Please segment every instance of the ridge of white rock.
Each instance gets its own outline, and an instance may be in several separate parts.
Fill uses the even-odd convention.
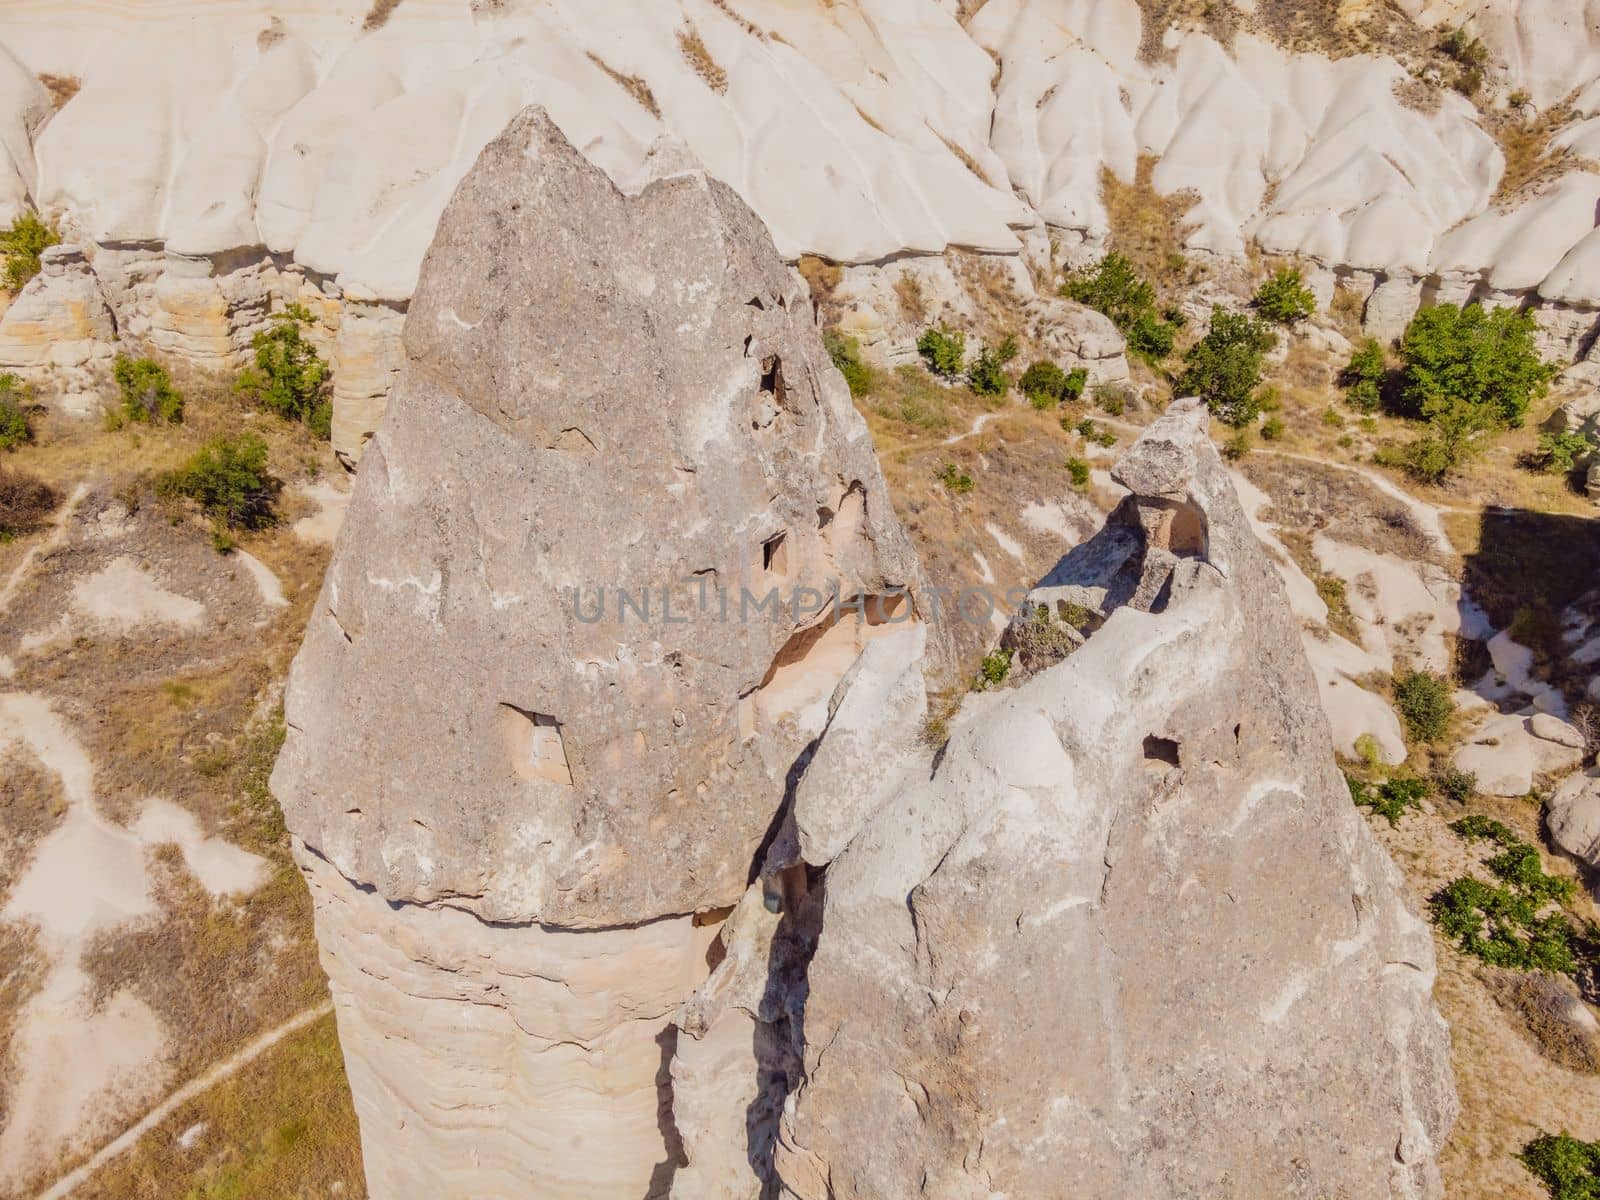
[[[37,206],[86,249],[123,336],[209,364],[238,358],[271,304],[313,299],[336,360],[335,445],[353,460],[398,366],[398,327],[440,212],[480,149],[527,103],[543,104],[569,139],[625,189],[646,179],[649,149],[664,133],[677,139],[760,215],[787,260],[810,252],[840,263],[884,263],[959,247],[1011,256],[1052,232],[1063,250],[1101,244],[1109,223],[1099,194],[1102,168],[1131,182],[1140,156],[1153,156],[1157,191],[1194,196],[1184,220],[1191,250],[1238,257],[1250,245],[1310,261],[1371,293],[1370,330],[1388,337],[1426,297],[1544,302],[1554,344],[1569,356],[1586,347],[1600,303],[1595,176],[1582,170],[1536,190],[1509,213],[1490,205],[1505,162],[1468,102],[1444,87],[1431,114],[1408,108],[1395,91],[1410,78],[1395,59],[1289,51],[1252,32],[1225,48],[1198,30],[1169,29],[1158,62],[1140,59],[1143,19],[1137,0],[991,0],[964,24],[937,0],[847,0],[813,7],[777,0],[405,0],[369,29],[366,0],[140,4],[125,0],[15,0],[0,16],[0,222]],[[1580,115],[1600,110],[1600,32],[1582,0],[1498,0],[1485,8],[1412,4],[1412,17],[1428,25],[1472,19],[1504,75],[1546,107],[1573,93]],[[56,112],[38,76],[77,81],[78,91]],[[0,369],[20,363],[0,322]],[[1579,123],[1563,139],[1581,151],[1593,135]]]

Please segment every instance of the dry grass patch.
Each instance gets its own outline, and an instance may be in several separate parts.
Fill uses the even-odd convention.
[[[1506,1010],[1520,1017],[1535,1045],[1546,1058],[1572,1071],[1589,1074],[1600,1072],[1600,1037],[1590,1030],[1575,1013],[1583,1005],[1572,982],[1564,977],[1547,973],[1500,970],[1485,972],[1485,982],[1494,998]]]
[[[993,187],[993,183],[974,158],[958,143],[934,129],[936,134],[952,155],[957,158],[968,171],[980,181],[986,185]]]
[[[587,55],[592,62],[622,88],[644,109],[654,118],[660,119],[660,110],[652,91],[646,82],[639,76],[625,74],[613,68],[591,50]]]
[[[825,328],[831,328],[837,325],[842,313],[842,305],[835,299],[835,292],[842,279],[842,269],[838,264],[814,255],[804,255],[798,259],[796,266],[808,286],[820,324]]]
[[[1164,291],[1181,286],[1191,286],[1206,278],[1203,267],[1189,262],[1183,253],[1183,242],[1194,227],[1183,218],[1199,197],[1189,190],[1164,196],[1156,191],[1151,180],[1158,158],[1143,154],[1139,159],[1133,184],[1122,183],[1108,167],[1101,170],[1101,196],[1109,218],[1110,246],[1131,261],[1140,274]]]
[[[372,32],[384,26],[403,0],[374,0],[362,22],[362,31],[367,32]]]
[[[725,94],[728,86],[727,75],[723,68],[715,61],[698,32],[692,26],[685,30],[678,30],[677,40],[680,51],[684,58],[706,84],[719,94]]]
[[[76,76],[41,73],[37,77],[50,95],[54,108],[58,111],[66,105],[81,89],[82,79]]]
[[[1398,501],[1383,493],[1359,474],[1329,465],[1264,453],[1250,456],[1241,468],[1243,474],[1270,497],[1272,504],[1261,516],[1288,533],[1305,536],[1308,555],[1310,536],[1321,533],[1336,541],[1412,561],[1450,565],[1427,534],[1416,523],[1410,512]]]
[[[1505,158],[1505,171],[1490,202],[1508,210],[1528,191],[1588,164],[1565,148],[1556,148],[1551,144],[1553,136],[1575,116],[1569,104],[1562,103],[1541,114],[1532,122],[1524,121],[1517,112],[1488,111],[1482,114],[1479,121],[1500,146]]]
[[[108,1164],[73,1194],[80,1200],[262,1200],[269,1197],[338,1197],[342,1200],[361,1200],[366,1194],[356,1119],[345,1078],[334,1018],[330,1014],[292,1035],[235,1074],[183,1107],[126,1154]]]

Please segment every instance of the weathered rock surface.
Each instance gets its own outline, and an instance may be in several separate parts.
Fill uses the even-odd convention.
[[[1071,655],[1012,689],[983,697],[929,769],[888,772],[864,822],[795,911],[819,904],[821,936],[809,967],[800,1038],[805,1075],[784,1109],[775,1166],[789,1195],[811,1198],[1123,1196],[1440,1196],[1436,1156],[1456,1112],[1445,1029],[1432,1005],[1433,952],[1429,932],[1407,906],[1398,874],[1348,802],[1295,624],[1206,434],[1203,408],[1178,403],[1121,461],[1116,478],[1135,493],[1100,537],[1070,554],[1034,602],[1074,601],[1104,620]],[[835,695],[835,718],[852,710],[851,688],[882,688],[864,670]],[[810,841],[825,855],[839,838]]]
[[[796,757],[822,726],[829,696],[863,645],[912,621],[919,566],[888,502],[869,437],[819,339],[808,302],[753,213],[705,172],[658,163],[662,178],[626,197],[537,110],[530,109],[489,145],[444,214],[403,332],[407,360],[385,422],[372,441],[287,695],[288,738],[272,778],[311,881],[376,1196],[495,1193],[508,1178],[544,1197],[663,1194],[676,1136],[655,1114],[670,1055],[669,1015],[705,974],[706,927],[745,892],[756,853],[777,818]],[[824,605],[832,593],[866,612]]]
[[[1548,802],[1545,819],[1553,841],[1563,850],[1593,870],[1600,871],[1600,769],[1592,768],[1588,771],[1574,774],[1562,782]]]
[[[87,368],[112,357],[116,331],[110,309],[80,245],[57,245],[41,252],[41,269],[0,316],[0,370],[14,371],[29,379],[45,379],[54,375],[68,395],[88,390]]]

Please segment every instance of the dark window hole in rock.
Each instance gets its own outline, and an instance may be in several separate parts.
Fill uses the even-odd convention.
[[[1143,755],[1146,760],[1176,766],[1180,765],[1179,752],[1179,743],[1175,740],[1155,735],[1147,735],[1143,742]]]

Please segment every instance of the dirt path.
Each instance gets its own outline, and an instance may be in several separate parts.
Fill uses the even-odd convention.
[[[38,1200],[62,1200],[110,1161],[133,1147],[140,1138],[158,1126],[182,1106],[239,1071],[282,1040],[332,1011],[332,1001],[328,1000],[303,1011],[277,1027],[259,1036],[236,1053],[214,1065],[201,1075],[172,1092],[142,1118],[100,1149],[86,1162],[39,1194]]]
[[[89,481],[84,481],[77,485],[62,506],[53,523],[53,528],[49,536],[29,549],[18,563],[0,590],[0,614],[7,609],[34,562],[42,555],[54,550],[66,536],[70,521],[78,505],[89,490]]]

